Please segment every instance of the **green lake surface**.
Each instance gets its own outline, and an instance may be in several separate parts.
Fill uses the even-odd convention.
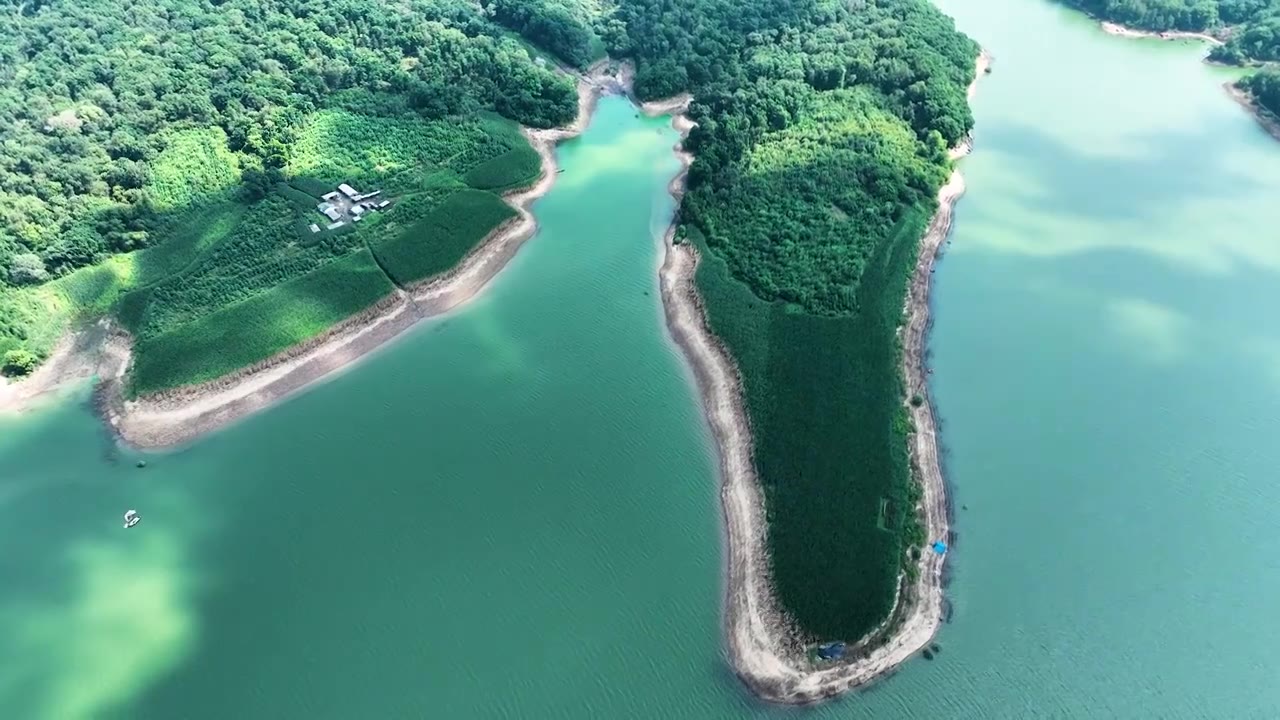
[[[0,716],[30,720],[226,718],[785,718],[1278,717],[1280,557],[1272,546],[1280,497],[1280,326],[1270,316],[1280,300],[1280,148],[1220,88],[1231,74],[1201,64],[1198,46],[1107,37],[1085,18],[1041,1],[943,3],[941,7],[997,57],[975,100],[977,151],[962,164],[970,191],[959,206],[953,243],[937,272],[931,366],[957,508],[952,623],[942,629],[939,659],[914,661],[871,689],[813,709],[771,708],[751,700],[725,664],[720,624],[722,542],[713,450],[686,369],[663,328],[656,278],[660,232],[673,208],[664,186],[677,169],[666,121],[640,118],[624,99],[606,98],[585,135],[560,147],[564,175],[534,210],[543,227],[487,292],[460,312],[426,324],[328,383],[180,451],[144,456],[114,447],[79,395],[22,418],[0,418]],[[133,506],[145,519],[126,533],[119,517]]]

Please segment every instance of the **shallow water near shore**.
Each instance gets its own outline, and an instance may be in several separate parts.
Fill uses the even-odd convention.
[[[426,324],[331,382],[179,452],[142,456],[115,449],[79,398],[0,425],[0,717],[44,718],[767,717],[1272,717],[1280,713],[1271,647],[1280,627],[1270,599],[1280,592],[1280,562],[1268,551],[1280,496],[1280,326],[1269,318],[1280,299],[1280,149],[1218,87],[1231,74],[1201,65],[1196,45],[1110,38],[1081,16],[1045,3],[944,3],[940,5],[997,57],[974,102],[978,127],[952,243],[936,274],[933,376],[956,507],[952,624],[943,628],[938,660],[915,660],[872,689],[815,709],[765,708],[748,697],[725,665],[720,634],[720,523],[713,453],[684,366],[663,331],[656,278],[659,232],[672,211],[665,184],[678,167],[665,119],[641,119],[622,98],[605,98],[585,136],[560,146],[564,175],[534,210],[543,227],[483,296],[460,312]],[[126,533],[118,518],[133,506],[145,520]]]

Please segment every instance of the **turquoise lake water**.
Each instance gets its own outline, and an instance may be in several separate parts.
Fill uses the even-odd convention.
[[[137,454],[115,449],[79,396],[29,416],[0,420],[0,718],[48,719],[577,717],[998,718],[1059,717],[1266,718],[1280,716],[1272,638],[1280,637],[1280,564],[1270,546],[1280,494],[1280,326],[1269,315],[1280,300],[1280,149],[1219,87],[1231,74],[1200,64],[1198,46],[1107,37],[1081,16],[1044,2],[944,3],[940,5],[997,57],[975,100],[977,151],[962,164],[969,187],[937,276],[931,365],[957,507],[952,623],[942,629],[937,661],[916,660],[871,689],[814,709],[771,708],[751,700],[725,665],[720,634],[720,523],[713,453],[683,363],[664,332],[655,275],[661,250],[654,236],[670,218],[673,132],[617,98],[605,99],[588,133],[560,148],[565,174],[535,209],[543,228],[485,294],[457,314],[427,323],[350,371],[268,412],[136,469]],[[146,519],[126,534],[118,517],[132,506]]]

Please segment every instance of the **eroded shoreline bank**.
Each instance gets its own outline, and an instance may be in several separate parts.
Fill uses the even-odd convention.
[[[779,609],[769,581],[764,500],[752,459],[752,438],[735,365],[708,326],[695,283],[698,253],[691,245],[674,243],[675,222],[664,236],[665,257],[659,276],[669,331],[691,366],[720,459],[722,509],[728,541],[724,617],[726,641],[734,671],[757,696],[776,703],[801,704],[832,697],[882,676],[923,648],[933,637],[943,618],[942,556],[922,552],[916,584],[902,587],[889,618],[899,620],[886,637],[883,633],[890,621],[854,646],[850,661],[819,668],[812,667],[784,614]],[[957,169],[939,193],[939,207],[923,237],[907,303],[910,320],[904,331],[904,373],[910,394],[927,392],[923,355],[929,320],[928,293],[933,263],[950,228],[954,205],[964,191],[963,179]],[[911,410],[916,429],[910,448],[912,466],[923,487],[922,507],[928,538],[948,536],[946,491],[938,456],[936,420],[929,402]],[[983,50],[975,61],[975,78],[968,91],[972,98],[978,79],[990,69],[991,56]],[[670,187],[678,203],[684,189],[682,172]],[[688,119],[676,113],[672,124],[685,135],[689,127]],[[967,140],[951,152],[953,160],[967,154],[972,144]],[[683,105],[666,103],[650,110],[678,111]],[[691,157],[677,146],[677,151],[687,169]],[[873,650],[865,651],[872,639],[885,641]]]
[[[130,362],[130,338],[106,318],[67,333],[46,363],[29,379],[0,386],[0,412],[22,412],[56,395],[62,387],[96,376],[101,380],[95,391],[95,407],[121,442],[144,450],[179,446],[269,407],[303,389],[332,377],[364,356],[383,347],[421,321],[456,308],[480,294],[538,228],[530,207],[551,189],[557,176],[555,144],[580,134],[589,122],[600,96],[626,93],[626,85],[602,61],[578,79],[578,112],[572,124],[547,130],[522,128],[522,132],[541,159],[541,174],[533,185],[504,194],[504,199],[517,211],[517,216],[496,228],[451,271],[406,290],[398,290],[367,309],[340,322],[326,332],[256,364],[213,381],[132,400],[126,399],[123,376]]]
[[[1280,118],[1261,106],[1250,93],[1238,87],[1233,83],[1227,81],[1223,86],[1228,95],[1248,112],[1263,129],[1276,140],[1280,140]]]

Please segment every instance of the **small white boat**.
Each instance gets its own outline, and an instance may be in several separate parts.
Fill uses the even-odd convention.
[[[136,510],[128,510],[124,516],[124,523],[123,527],[127,529],[132,527],[139,523],[141,518]]]

